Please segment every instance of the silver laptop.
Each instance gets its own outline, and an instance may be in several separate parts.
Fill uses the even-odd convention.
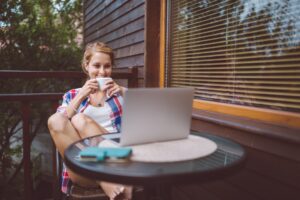
[[[181,139],[185,138],[189,135],[191,122],[192,106],[193,96],[194,90],[191,88],[143,88],[138,89],[130,89],[125,93],[124,100],[122,120],[121,130],[121,134],[109,134],[104,137],[115,140],[113,141],[118,141],[120,146],[124,146],[163,141]]]

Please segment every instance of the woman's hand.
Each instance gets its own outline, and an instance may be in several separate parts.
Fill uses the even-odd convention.
[[[88,96],[90,94],[91,94],[95,93],[98,89],[99,88],[98,83],[96,79],[89,79],[91,80],[87,80],[81,89],[80,88],[79,94],[84,98]]]
[[[113,96],[115,94],[120,93],[123,97],[124,92],[124,88],[120,86],[115,82],[112,80],[108,80],[110,81],[105,82],[105,84],[103,88],[104,91],[106,91],[108,96]]]

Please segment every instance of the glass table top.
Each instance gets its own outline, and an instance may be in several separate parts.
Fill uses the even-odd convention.
[[[237,143],[231,140],[222,137],[209,134],[192,131],[191,134],[207,138],[213,141],[217,144],[217,150],[213,153],[207,156],[192,160],[167,163],[151,163],[131,161],[119,162],[104,161],[100,162],[85,162],[78,160],[78,155],[80,150],[88,146],[96,146],[105,139],[100,135],[85,139],[75,143],[68,147],[65,152],[65,163],[71,170],[89,178],[107,181],[132,184],[139,184],[143,185],[148,184],[152,184],[156,182],[173,182],[180,183],[196,181],[204,181],[209,179],[220,178],[238,170],[244,162],[246,153],[243,147]]]

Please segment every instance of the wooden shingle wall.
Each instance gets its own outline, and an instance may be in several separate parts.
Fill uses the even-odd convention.
[[[115,67],[120,68],[125,68],[133,66],[139,66],[139,85],[140,87],[144,86],[144,51],[145,47],[144,38],[145,0],[140,0],[88,0],[84,2],[84,43],[87,44],[91,42],[98,41],[104,42],[114,49],[115,55]]]

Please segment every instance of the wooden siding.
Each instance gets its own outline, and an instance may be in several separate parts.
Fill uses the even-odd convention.
[[[89,0],[84,2],[84,43],[85,45],[91,42],[98,41],[104,42],[114,49],[115,55],[115,67],[120,68],[127,68],[133,66],[139,66],[139,86],[144,87],[144,57],[145,45],[144,41],[145,11],[145,0],[120,0],[116,1],[110,0]]]

